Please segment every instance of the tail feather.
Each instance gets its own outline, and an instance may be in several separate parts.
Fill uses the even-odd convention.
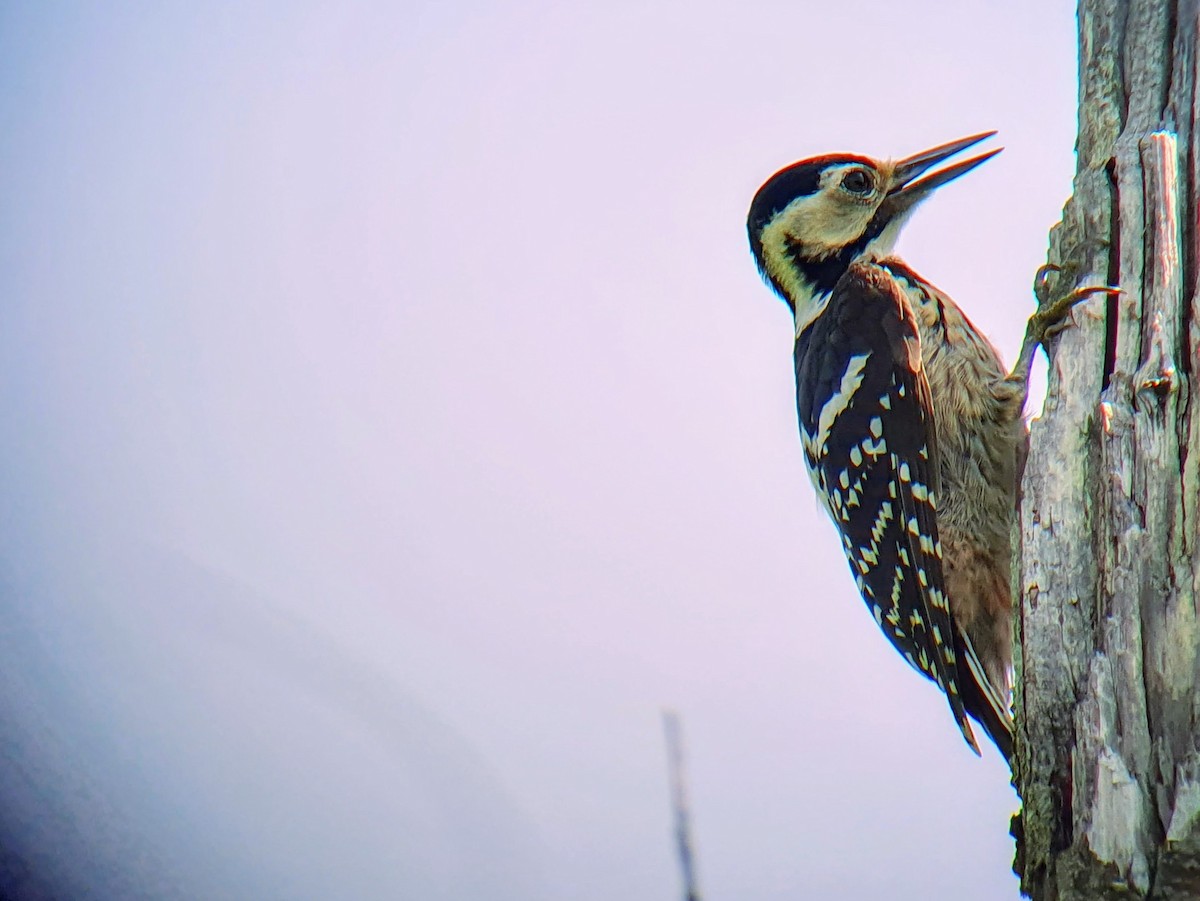
[[[989,679],[969,639],[962,631],[956,628],[955,641],[959,675],[958,682],[964,706],[968,714],[980,724],[1007,761],[1011,763],[1013,752],[1013,719],[1003,687],[994,686]]]

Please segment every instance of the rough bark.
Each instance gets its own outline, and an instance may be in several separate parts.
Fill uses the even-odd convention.
[[[1015,590],[1021,602],[1016,669],[1018,728],[1014,780],[1024,803],[1016,864],[1026,894],[1047,901],[1200,898],[1200,639],[1196,606],[1200,591],[1200,300],[1197,294],[1197,150],[1195,146],[1198,0],[1080,0],[1080,109],[1074,193],[1050,238],[1049,261],[1060,266],[1057,293],[1081,284],[1119,283],[1119,297],[1096,296],[1076,308],[1073,327],[1054,340],[1046,407],[1031,428],[1031,449],[1022,484]]]

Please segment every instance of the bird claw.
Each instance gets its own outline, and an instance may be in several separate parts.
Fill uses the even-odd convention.
[[[1078,287],[1061,297],[1054,297],[1051,288],[1051,274],[1062,274],[1062,268],[1053,264],[1045,264],[1038,269],[1034,282],[1034,293],[1038,301],[1038,309],[1029,319],[1024,340],[1015,367],[1007,380],[1019,387],[1018,395],[1023,405],[1033,359],[1039,346],[1044,346],[1047,339],[1059,333],[1071,323],[1065,318],[1074,305],[1096,293],[1116,294],[1120,291],[1119,287],[1103,285],[1089,285]]]
[[[1026,338],[1040,345],[1067,327],[1066,315],[1078,303],[1097,293],[1113,295],[1120,293],[1120,287],[1105,285],[1089,285],[1077,287],[1067,294],[1056,298],[1052,296],[1050,286],[1050,276],[1063,270],[1055,264],[1046,264],[1038,268],[1034,281],[1034,293],[1038,301],[1038,310],[1030,317]]]
[[[1049,281],[1051,275],[1062,271],[1058,265],[1047,263],[1038,268],[1034,280],[1034,294],[1038,301],[1039,308],[1049,303],[1050,290]]]

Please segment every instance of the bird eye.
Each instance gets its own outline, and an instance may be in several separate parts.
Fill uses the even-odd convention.
[[[854,194],[862,195],[869,194],[873,189],[873,181],[869,174],[863,170],[859,169],[853,169],[844,175],[841,182],[841,186],[846,190]]]

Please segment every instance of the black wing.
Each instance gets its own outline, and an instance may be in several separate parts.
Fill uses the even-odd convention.
[[[811,475],[842,538],[845,553],[861,593],[884,633],[910,664],[940,685],[967,742],[979,753],[960,691],[955,632],[946,598],[936,517],[936,500],[939,489],[935,430],[929,387],[923,371],[918,327],[901,289],[884,270],[867,262],[851,266],[835,287],[824,311],[797,337],[795,349],[798,412],[805,451]]]

